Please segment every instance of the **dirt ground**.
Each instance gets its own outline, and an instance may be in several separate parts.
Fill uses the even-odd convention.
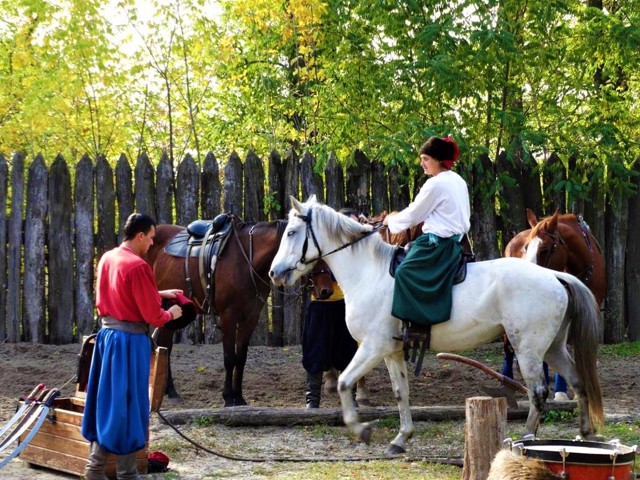
[[[50,386],[63,387],[63,396],[72,396],[75,390],[74,378],[79,350],[78,344],[58,346],[33,344],[0,344],[0,426],[15,413],[16,399],[30,391],[40,381]],[[251,347],[245,371],[244,392],[246,401],[253,407],[304,407],[305,374],[301,364],[301,351],[299,346],[281,348]],[[223,404],[221,393],[224,375],[222,356],[222,346],[218,345],[175,345],[172,362],[176,387],[182,396],[182,402],[178,404],[165,400],[162,409],[167,410],[202,408],[220,408]],[[417,378],[410,372],[411,388],[411,402],[412,406],[463,405],[467,397],[483,395],[482,386],[498,387],[497,382],[474,368],[453,362],[436,360],[435,354],[428,353],[421,373]],[[607,355],[599,358],[599,371],[603,389],[606,414],[637,415],[640,395],[640,359]],[[395,406],[385,365],[380,365],[366,378],[374,406]],[[0,478],[32,478],[45,480],[72,477],[22,468],[19,460],[13,460],[8,468],[0,472]],[[464,354],[500,371],[502,344],[495,343]],[[151,443],[156,435],[172,435],[168,427],[158,425],[154,418],[151,429]],[[339,400],[337,394],[323,395],[321,407],[339,407]],[[190,468],[198,470],[186,460],[184,468],[178,470],[179,478],[200,478],[197,474],[189,475]],[[241,434],[241,429],[235,429],[234,435]],[[236,478],[255,478],[240,476]]]

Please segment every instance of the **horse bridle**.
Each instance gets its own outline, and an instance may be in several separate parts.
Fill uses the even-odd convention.
[[[380,228],[381,224],[373,227],[372,230],[363,233],[361,237],[353,241],[344,244],[327,253],[323,254],[312,226],[312,218],[313,208],[308,209],[307,216],[297,213],[294,215],[304,221],[306,225],[305,239],[303,245],[302,253],[298,263],[305,265],[313,263],[320,259],[349,247],[359,242],[377,232]],[[309,240],[310,235],[313,241],[315,246],[318,251],[318,256],[310,260],[305,259],[308,248]],[[290,270],[297,269],[297,263],[295,267],[288,269]]]
[[[559,245],[565,246],[564,240],[559,233],[553,234],[546,232],[545,233],[553,240],[553,244],[551,248],[546,257],[546,263],[544,266],[541,262],[539,265],[546,267],[544,268],[549,268],[555,252]]]

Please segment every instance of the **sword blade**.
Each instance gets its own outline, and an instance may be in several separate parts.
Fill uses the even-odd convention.
[[[60,393],[58,389],[52,389],[43,402],[38,405],[37,422],[33,425],[31,430],[25,438],[0,464],[0,469],[2,469],[7,463],[20,454],[23,449],[27,446],[34,436],[35,436],[47,417],[49,411],[55,399]]]
[[[21,419],[13,429],[0,444],[0,453],[8,448],[13,442],[17,440],[20,435],[32,424],[35,419],[34,414],[37,411],[42,399],[46,397],[50,392],[46,390],[41,393],[41,394],[37,401],[31,403],[26,410]]]
[[[45,384],[41,383],[24,399],[23,405],[20,408],[14,415],[0,430],[0,439],[10,427],[19,420],[32,402],[35,401],[40,391],[45,388]]]

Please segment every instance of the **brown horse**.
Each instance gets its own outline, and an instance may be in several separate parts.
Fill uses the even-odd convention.
[[[573,214],[561,214],[557,211],[551,216],[539,221],[532,210],[527,209],[527,218],[531,229],[520,232],[509,242],[505,249],[505,257],[513,257],[524,258],[545,267],[558,271],[565,271],[579,278],[593,293],[598,303],[602,305],[606,292],[606,275],[604,261],[601,250],[588,225],[580,218]]]
[[[271,289],[268,273],[269,267],[277,251],[286,225],[285,221],[246,223],[232,215],[232,229],[223,252],[218,256],[215,271],[212,298],[208,300],[200,281],[187,282],[185,274],[185,259],[167,254],[164,248],[172,238],[186,229],[175,225],[161,225],[157,227],[153,245],[147,255],[147,260],[152,266],[159,290],[179,288],[186,292],[193,291],[191,297],[200,309],[198,313],[206,313],[202,309],[209,301],[219,316],[224,355],[225,377],[223,396],[226,406],[246,405],[242,392],[243,375],[250,339]],[[158,332],[157,343],[168,348],[170,354],[173,343],[173,332],[162,327]],[[191,257],[189,261],[190,277],[198,279],[198,257]],[[178,397],[174,387],[169,362],[169,378],[167,384],[167,392],[170,397]]]

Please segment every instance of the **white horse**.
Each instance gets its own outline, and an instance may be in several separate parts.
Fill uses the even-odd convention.
[[[434,326],[431,331],[431,349],[438,351],[458,351],[472,349],[497,338],[506,332],[517,354],[524,379],[529,388],[530,409],[526,425],[527,433],[535,433],[548,392],[542,369],[542,360],[546,361],[566,378],[576,394],[580,411],[580,433],[587,438],[595,434],[595,427],[603,423],[602,397],[596,367],[596,358],[600,335],[597,305],[591,292],[575,276],[549,270],[513,257],[469,264],[466,280],[453,288],[453,305],[450,320]],[[360,345],[352,361],[339,377],[338,385],[345,424],[364,442],[370,441],[371,425],[360,422],[351,393],[356,381],[384,360],[390,375],[400,414],[400,431],[386,451],[391,454],[403,453],[414,430],[409,403],[408,374],[400,341],[393,339],[401,334],[401,321],[391,315],[394,280],[389,273],[389,266],[395,247],[385,243],[379,235],[371,235],[373,227],[358,223],[317,202],[314,195],[304,204],[291,197],[292,207],[280,247],[271,265],[270,276],[275,285],[292,285],[302,276],[308,273],[317,259],[323,257],[345,293],[347,327]],[[567,339],[574,345],[576,362],[571,357],[566,348]]]

